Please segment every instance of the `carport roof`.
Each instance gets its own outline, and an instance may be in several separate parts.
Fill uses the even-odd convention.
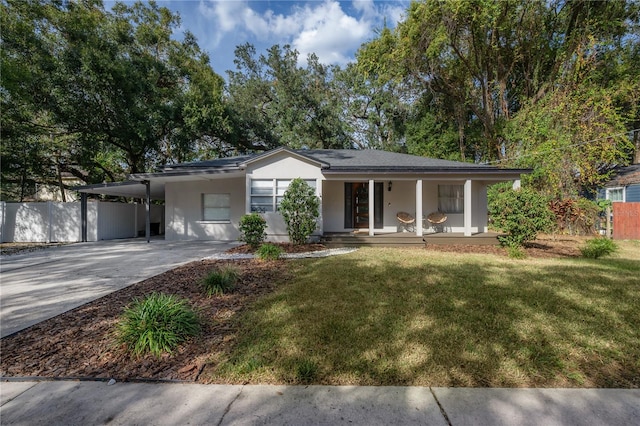
[[[79,192],[91,194],[97,194],[135,198],[146,198],[146,187],[144,182],[136,181],[126,181],[120,182],[106,183],[82,186],[73,188]],[[160,200],[164,199],[164,184],[162,184],[151,182],[150,187],[150,195],[152,199]]]

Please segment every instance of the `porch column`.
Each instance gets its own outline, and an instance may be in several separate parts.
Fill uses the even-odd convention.
[[[374,180],[369,180],[368,193],[368,204],[369,232],[369,236],[374,236],[374,228],[375,224],[374,215],[374,204],[375,184]]]
[[[420,178],[416,182],[416,209],[415,207],[416,215],[416,222],[415,226],[416,230],[416,236],[423,236],[423,223],[422,219],[423,215],[423,211],[422,207],[423,203],[422,199],[423,189],[423,182]]]
[[[146,188],[146,197],[145,202],[146,212],[146,216],[145,214],[146,220],[145,231],[147,243],[151,242],[150,241],[150,185],[150,181],[148,180],[143,181],[143,182]]]
[[[323,191],[323,183],[322,179],[316,179],[316,195],[319,200],[319,215],[317,223],[317,231],[318,229],[321,237],[324,233],[324,228],[323,197],[322,195]]]
[[[472,216],[472,181],[469,179],[465,181],[464,188],[464,236],[471,236],[472,234],[471,230]]]
[[[86,243],[87,239],[87,194],[83,192],[81,194],[81,241]]]

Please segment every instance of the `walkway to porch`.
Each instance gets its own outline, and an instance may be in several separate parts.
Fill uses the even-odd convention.
[[[321,242],[330,248],[337,247],[364,246],[397,247],[412,247],[434,244],[440,245],[455,244],[484,245],[498,245],[499,242],[497,238],[500,234],[492,232],[478,233],[465,237],[463,233],[438,233],[426,234],[420,237],[411,232],[385,233],[368,236],[366,229],[364,232],[340,233],[326,233],[321,237]]]

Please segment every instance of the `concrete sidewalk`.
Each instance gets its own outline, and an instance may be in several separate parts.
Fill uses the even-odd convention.
[[[6,336],[110,293],[193,260],[198,260],[224,251],[236,244],[214,241],[166,241],[154,238],[149,244],[143,239],[129,239],[70,244],[46,249],[30,253],[4,256],[0,257],[0,337]]]
[[[3,425],[14,424],[44,425],[137,424],[176,425],[181,424],[204,425],[330,425],[338,424],[365,425],[625,425],[640,425],[640,390],[596,389],[494,389],[460,388],[322,386],[261,386],[177,384],[123,383],[53,381],[49,382],[0,382],[0,421]]]

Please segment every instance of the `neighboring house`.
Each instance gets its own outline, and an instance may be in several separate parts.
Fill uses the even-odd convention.
[[[610,200],[613,204],[612,215],[613,221],[613,239],[640,239],[640,164],[636,164],[617,169],[612,179],[608,182],[598,192],[598,198]]]
[[[50,201],[59,202],[63,200],[60,186],[49,184],[40,184],[36,183],[36,190],[34,196],[34,201]],[[76,191],[70,189],[66,189],[83,184],[85,182],[76,176],[68,172],[62,172],[60,179],[65,189],[64,189],[65,199],[67,202],[78,201],[80,197]]]
[[[147,186],[149,198],[165,199],[165,239],[172,240],[205,239],[236,240],[239,236],[238,224],[242,214],[260,212],[268,222],[267,231],[271,240],[287,240],[286,226],[278,210],[279,203],[292,179],[303,178],[314,188],[321,201],[321,212],[317,234],[338,233],[361,231],[369,235],[398,232],[400,225],[396,216],[400,212],[407,212],[419,219],[438,210],[447,214],[446,231],[469,236],[487,231],[487,186],[502,181],[516,181],[529,170],[502,169],[491,166],[435,159],[375,150],[294,150],[279,148],[265,153],[166,166],[158,173],[131,174],[129,182],[78,188],[81,192],[143,197]],[[427,232],[420,219],[415,222],[415,234],[420,236]]]
[[[636,164],[617,169],[611,180],[605,184],[604,188],[599,191],[599,198],[609,200],[613,202],[640,202],[640,164]]]

